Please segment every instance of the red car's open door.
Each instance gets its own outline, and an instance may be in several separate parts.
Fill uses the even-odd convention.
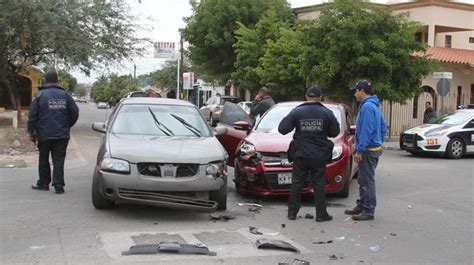
[[[230,102],[226,102],[223,109],[221,113],[220,121],[216,127],[226,127],[228,133],[217,136],[218,139],[223,146],[226,150],[229,156],[227,163],[228,165],[233,166],[235,157],[235,153],[238,145],[248,134],[253,124],[253,120],[249,116],[241,107],[236,104]]]

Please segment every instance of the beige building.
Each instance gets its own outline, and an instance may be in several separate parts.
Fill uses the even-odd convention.
[[[408,20],[421,22],[423,26],[414,36],[417,41],[427,43],[429,47],[427,51],[431,58],[440,62],[440,72],[451,72],[450,91],[444,100],[444,106],[448,112],[454,111],[458,105],[474,104],[474,5],[465,3],[459,3],[451,1],[427,0],[384,4],[373,4],[378,7],[391,10],[395,13],[408,13]],[[431,74],[422,81],[423,92],[418,96],[402,104],[397,103],[383,102],[382,107],[384,115],[390,127],[390,136],[397,136],[405,129],[422,123],[425,102],[431,101],[438,112],[441,111],[441,98],[436,91],[438,79]],[[321,4],[294,9],[299,19],[316,19],[327,4]]]

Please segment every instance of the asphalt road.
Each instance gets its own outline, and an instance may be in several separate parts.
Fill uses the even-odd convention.
[[[202,213],[133,205],[122,205],[117,209],[102,211],[94,209],[91,202],[91,182],[93,169],[101,134],[91,131],[91,122],[104,121],[107,110],[98,110],[91,104],[80,103],[80,120],[74,128],[66,165],[66,193],[57,196],[52,190],[48,192],[31,190],[30,185],[36,182],[37,168],[26,168],[0,169],[0,264],[190,264],[277,264],[286,257],[298,258],[309,261],[313,264],[473,264],[473,159],[451,160],[435,157],[425,157],[417,158],[398,150],[386,150],[381,159],[377,173],[377,184],[378,204],[375,221],[353,223],[347,220],[342,210],[353,206],[357,195],[358,185],[355,179],[352,184],[350,197],[346,199],[328,197],[331,206],[328,210],[335,220],[324,223],[317,223],[313,220],[301,218],[291,222],[286,219],[286,198],[265,199],[239,196],[230,180],[229,185],[228,210],[236,215],[235,219],[227,221],[211,221],[208,213]],[[122,252],[135,242],[149,242],[156,238],[189,242],[205,242],[211,250],[217,252],[217,256],[206,256],[166,254],[131,256],[121,256]],[[273,238],[289,241],[302,251],[298,254],[286,251],[257,249],[254,245],[255,240],[260,237]],[[252,202],[260,199],[263,209],[258,213],[249,212],[247,208],[236,206],[237,202]],[[310,200],[306,200],[305,206],[299,213],[303,216],[307,213],[315,214]],[[249,233],[249,225],[259,228],[263,235],[257,236]],[[331,241],[333,243],[317,244],[322,241]]]

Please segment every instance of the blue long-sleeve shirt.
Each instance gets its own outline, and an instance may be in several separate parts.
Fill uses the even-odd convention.
[[[356,126],[356,149],[357,153],[361,154],[367,150],[373,148],[380,147],[384,144],[384,139],[387,129],[387,127],[380,109],[380,105],[378,97],[374,95],[375,96],[370,96],[363,100],[357,119]]]

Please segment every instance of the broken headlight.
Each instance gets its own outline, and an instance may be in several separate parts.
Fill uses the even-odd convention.
[[[334,146],[332,153],[332,159],[333,161],[337,160],[342,156],[343,150],[342,146],[341,146],[337,145],[339,146]]]
[[[226,170],[226,166],[225,161],[215,161],[217,162],[212,162],[207,165],[206,170],[206,174],[209,175],[213,176],[214,178],[221,177],[225,174]]]
[[[248,142],[243,142],[243,143],[240,147],[240,155],[242,159],[247,160],[255,156],[256,154],[256,149],[254,145]]]

